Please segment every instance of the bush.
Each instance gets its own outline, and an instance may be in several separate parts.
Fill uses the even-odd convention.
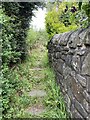
[[[67,3],[64,2],[60,3],[58,7],[57,8],[57,4],[55,2],[54,6],[51,11],[48,12],[45,19],[46,19],[46,29],[50,39],[51,38],[52,38],[53,35],[60,33],[67,32],[68,31],[77,29],[77,25],[75,25],[75,23],[70,24],[72,25],[66,26],[65,25],[60,19],[60,17],[63,11],[65,10],[66,4]]]
[[[17,52],[15,51],[17,43],[15,40],[13,32],[14,30],[12,26],[14,26],[14,25],[10,23],[10,20],[11,18],[5,15],[3,11],[0,10],[1,15],[2,19],[0,22],[2,25],[2,39],[1,37],[2,45],[2,62],[7,64],[8,65],[9,65],[11,61],[16,62],[17,60],[18,58],[19,60],[20,52]]]
[[[9,66],[9,65],[11,61],[16,62],[17,60],[18,58],[19,60],[20,53],[15,51],[16,43],[14,37],[13,30],[15,30],[11,27],[14,25],[10,23],[11,18],[8,15],[7,17],[1,8],[0,11],[0,23],[2,26],[2,39],[1,37],[0,41],[2,44],[2,52],[1,56],[2,58],[1,73],[0,79],[2,80],[2,100],[3,98],[2,102],[3,100],[2,104],[3,102],[2,108],[3,106],[2,113],[3,116],[2,117],[10,118],[11,117],[11,113],[12,113],[14,109],[11,108],[11,104],[16,101],[14,100],[16,99],[12,99],[15,98],[11,96],[14,96],[17,90],[17,86],[16,88],[17,84],[20,88],[20,85],[18,85],[19,81],[18,83],[17,78],[14,78],[11,72],[9,71],[11,71],[8,66]]]
[[[83,4],[82,7],[82,8],[85,12],[88,18],[88,25],[90,25],[90,1],[88,1],[88,2]]]
[[[67,26],[71,25],[71,23],[77,24],[76,25],[80,28],[87,28],[90,24],[90,11],[89,13],[90,9],[89,11],[90,7],[90,3],[89,2],[85,3],[79,2],[77,3],[72,3],[71,5],[67,4],[66,7],[62,13],[61,17],[60,17],[62,22],[63,22],[65,26]]]

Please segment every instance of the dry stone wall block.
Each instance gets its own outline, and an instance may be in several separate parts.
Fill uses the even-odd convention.
[[[82,74],[86,75],[90,75],[90,53],[88,53],[84,60],[82,64],[83,64],[82,67]]]

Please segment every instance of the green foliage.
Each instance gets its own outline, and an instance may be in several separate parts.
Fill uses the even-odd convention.
[[[26,98],[24,97],[23,97],[25,93],[26,90],[27,92],[30,87],[30,85],[27,79],[27,74],[26,76],[28,69],[24,71],[24,69],[22,69],[22,67],[18,65],[18,67],[14,68],[13,67],[10,71],[7,67],[4,66],[4,68],[2,72],[5,74],[3,74],[2,89],[2,95],[3,99],[2,104],[3,104],[2,108],[3,106],[2,114],[3,116],[1,117],[6,118],[13,118],[17,117],[18,114],[20,114],[20,112],[23,108],[23,104],[22,103],[26,100],[22,98]],[[28,103],[28,98],[27,101]]]
[[[42,30],[36,31],[32,28],[30,28],[27,32],[27,36],[26,41],[28,48],[28,50],[33,49],[31,48],[35,47],[35,43],[40,42],[38,41],[42,41],[43,43],[43,40],[45,44],[45,40],[47,43],[48,39],[47,34],[45,30]]]
[[[49,38],[50,38],[55,34],[66,32],[68,31],[77,29],[77,25],[76,27],[75,23],[70,24],[72,25],[66,26],[65,25],[63,22],[63,21],[60,20],[60,15],[61,17],[62,13],[66,6],[66,4],[67,3],[63,2],[59,4],[57,8],[57,4],[55,4],[52,10],[47,13],[46,18],[46,28],[48,35],[49,33]]]
[[[90,1],[82,5],[82,9],[84,10],[88,18],[88,25],[90,25]]]
[[[18,58],[20,54],[18,53],[20,52],[15,53],[17,52],[13,51],[14,48],[13,47],[17,46],[15,45],[17,44],[13,44],[16,46],[13,46],[12,46],[15,39],[14,40],[13,30],[11,26],[13,25],[10,22],[10,17],[6,16],[3,11],[4,10],[0,9],[0,23],[2,26],[2,38],[0,40],[2,44],[2,53],[1,55],[2,59],[1,74],[0,79],[3,80],[2,83],[2,91],[3,103],[3,107],[2,111],[3,115],[4,118],[6,114],[6,117],[10,117],[11,113],[14,110],[10,110],[13,109],[9,106],[11,106],[10,103],[11,102],[13,101],[11,97],[11,96],[15,94],[15,89],[17,89],[13,87],[15,87],[14,85],[16,85],[18,84],[16,83],[18,83],[16,79],[14,78],[16,82],[14,83],[16,84],[13,85],[14,80],[12,81],[12,74],[11,74],[9,69],[8,66],[9,65],[11,61],[16,62],[16,61]],[[9,114],[8,112],[9,109]]]
[[[26,57],[27,52],[26,49],[26,42],[25,40],[26,36],[26,32],[29,26],[29,21],[31,18],[33,14],[33,9],[36,9],[38,4],[40,3],[27,3],[19,2],[21,3],[15,2],[3,2],[2,4],[2,8],[0,5],[0,30],[1,28],[0,34],[2,35],[0,39],[0,43],[2,44],[2,52],[0,48],[1,55],[0,62],[2,62],[1,69],[1,73],[0,80],[2,80],[2,99],[3,103],[2,108],[3,106],[2,112],[3,118],[10,118],[15,117],[15,116],[21,108],[21,105],[19,108],[19,97],[22,92],[23,91],[21,91],[25,84],[24,81],[21,81],[21,76],[15,71],[13,69],[16,63],[22,61],[20,60],[24,60]],[[2,61],[1,59],[2,57]],[[24,78],[23,80],[25,80]]]
[[[15,52],[14,50],[16,47],[16,43],[14,37],[13,30],[12,26],[14,25],[10,23],[10,17],[6,16],[2,10],[0,8],[0,15],[1,19],[0,20],[0,24],[2,24],[2,36],[1,40],[2,44],[2,62],[7,64],[8,66],[11,61],[16,62],[17,59],[20,59],[18,58],[20,54],[19,52]]]
[[[23,114],[19,115],[20,119],[21,117],[26,118],[26,117],[29,118],[33,119],[36,118],[49,118],[51,119],[56,118],[63,119],[67,119],[68,116],[66,110],[65,104],[62,96],[60,90],[59,86],[56,83],[55,78],[55,74],[51,68],[50,68],[48,60],[48,55],[47,50],[45,46],[46,45],[46,41],[48,41],[45,36],[45,31],[35,31],[31,29],[30,28],[29,35],[31,31],[33,31],[35,38],[35,42],[34,46],[32,46],[31,52],[27,61],[21,65],[20,64],[19,69],[20,73],[23,73],[22,75],[26,76],[26,77],[30,83],[31,87],[32,86],[31,90],[35,89],[44,90],[46,91],[47,95],[43,97],[31,97],[28,99],[24,96],[22,100],[21,98],[21,103],[23,103],[25,107],[26,111],[29,107],[34,107],[32,106],[43,104],[44,108],[45,106],[45,111],[42,113],[38,115],[33,115],[29,113],[31,112],[25,112],[25,110],[24,109]],[[42,70],[37,70],[38,68]],[[27,38],[30,39],[30,37]],[[37,39],[39,38],[40,40]],[[29,100],[30,98],[30,102]],[[21,71],[22,69],[22,72]]]
[[[89,26],[90,24],[90,2],[82,3],[84,2],[77,2],[79,3],[71,2],[65,2],[59,3],[61,2],[57,2],[53,4],[51,3],[51,5],[52,7],[47,14],[46,19],[46,28],[49,35],[49,39],[50,38],[55,34],[65,32],[72,30],[74,30],[81,27],[85,28]],[[51,6],[49,5],[50,3],[47,5]]]
[[[61,16],[60,14],[60,19],[64,24],[67,28],[68,27],[73,24],[73,23],[77,25],[77,21],[75,21],[75,16],[77,15],[77,11],[78,7],[77,3],[67,3],[66,2],[65,7],[63,10]],[[77,20],[77,19],[76,18],[76,20]]]
[[[65,105],[64,100],[60,91],[60,88],[57,84],[55,80],[55,74],[53,70],[49,67],[49,65],[45,68],[47,68],[44,72],[46,76],[45,81],[46,79],[47,90],[46,88],[48,95],[45,99],[44,101],[46,106],[47,106],[48,109],[47,110],[43,115],[44,117],[48,118],[52,117],[50,118],[64,118],[64,119],[68,117],[66,110],[66,109]]]
[[[18,2],[20,3],[14,2],[9,2],[11,3],[7,2],[3,2],[5,3],[2,3],[3,8],[6,15],[10,17],[10,26],[9,26],[13,35],[14,39],[12,43],[13,46],[12,47],[14,46],[16,48],[12,49],[16,52],[20,52],[20,59],[23,60],[25,59],[27,53],[26,46],[26,42],[25,40],[26,34],[27,28],[28,30],[30,20],[33,14],[32,10],[37,8],[37,5],[39,5],[39,3],[32,3],[24,2],[26,3],[22,2]]]
[[[47,33],[44,31],[40,31],[29,30],[30,35],[33,31],[33,32],[36,37],[35,38],[35,47],[31,47],[33,48],[30,55],[29,55],[27,60],[21,64],[19,64],[16,66],[14,66],[10,69],[5,62],[2,66],[2,71],[3,75],[0,78],[1,80],[2,78],[2,88],[3,106],[3,111],[2,109],[3,116],[1,117],[6,118],[25,118],[36,117],[26,113],[25,111],[27,107],[36,103],[40,102],[36,97],[34,98],[30,98],[32,97],[28,96],[28,92],[39,83],[41,83],[39,87],[39,88],[46,89],[48,96],[46,96],[46,97],[43,104],[45,104],[46,108],[47,108],[45,113],[41,115],[37,116],[40,118],[41,117],[52,118],[66,118],[67,116],[66,109],[62,98],[59,90],[60,90],[56,83],[55,82],[55,77],[53,72],[52,69],[49,68],[48,62],[47,51],[45,47],[48,40],[47,37]],[[31,70],[34,68],[32,67],[39,67],[43,68],[42,71],[35,70]],[[28,36],[27,43],[28,44],[30,44],[30,36]],[[33,37],[32,35],[32,39],[33,41]],[[8,49],[7,53],[9,51]],[[57,105],[61,104],[60,105],[60,106]],[[39,61],[39,65],[38,63]],[[39,76],[39,80],[38,78]]]
[[[68,26],[73,23],[77,25],[78,27],[82,27],[85,28],[89,26],[90,24],[90,2],[82,3],[84,2],[80,2],[76,3],[73,3],[69,5],[69,2],[66,6],[66,7],[62,13],[61,17],[60,15],[61,21],[63,21],[64,24]],[[66,23],[67,21],[67,25]]]
[[[33,29],[29,29],[31,30],[28,30],[27,35],[27,43],[28,47],[32,48],[39,38],[37,38],[38,34],[36,30],[35,32]]]

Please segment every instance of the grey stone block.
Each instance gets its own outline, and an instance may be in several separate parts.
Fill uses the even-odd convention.
[[[85,44],[90,46],[90,30],[89,28],[87,35],[86,34]]]
[[[85,59],[82,66],[82,74],[86,75],[90,75],[90,54],[89,52]]]
[[[87,92],[90,93],[90,77],[87,77]]]
[[[88,113],[90,113],[90,103],[87,102],[85,98],[83,101],[83,106]]]
[[[80,114],[85,118],[86,118],[88,114],[83,107],[82,104],[80,104],[76,99],[75,101],[75,107]]]
[[[83,91],[84,99],[86,99],[89,103],[90,105],[90,94],[85,90]]]
[[[82,76],[79,74],[78,75],[77,73],[76,78],[83,87],[86,87],[86,78]]]
[[[63,65],[64,61],[60,59],[58,59],[57,62],[56,66],[58,73],[59,71],[62,75],[63,73]]]
[[[75,70],[80,72],[81,61],[80,60],[80,56],[74,55],[72,58],[72,63],[71,63],[74,69]]]

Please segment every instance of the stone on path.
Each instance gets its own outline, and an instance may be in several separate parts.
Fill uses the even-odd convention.
[[[29,96],[36,97],[42,97],[46,95],[46,91],[42,90],[32,90],[31,92],[30,90]]]
[[[35,105],[30,107],[25,111],[33,115],[38,115],[44,112],[45,110],[43,106],[44,105]]]
[[[46,68],[40,68],[36,67],[36,68],[29,69],[31,70],[35,71],[33,70],[39,71],[41,71]]]

